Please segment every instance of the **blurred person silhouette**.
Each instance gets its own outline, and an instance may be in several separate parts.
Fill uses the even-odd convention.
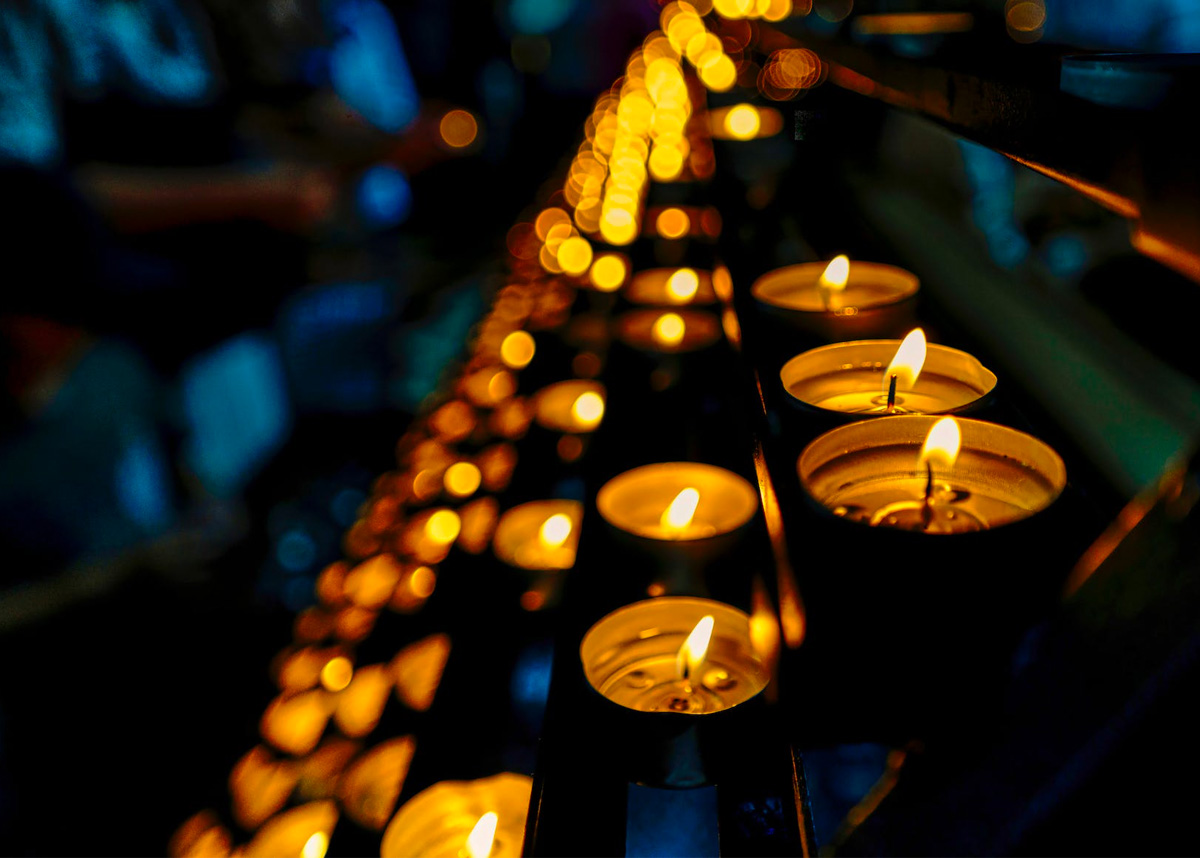
[[[218,58],[211,20],[187,0],[17,0],[0,4],[0,240],[7,284],[0,301],[0,536],[14,564],[2,579],[59,566],[86,553],[112,551],[170,527],[196,492],[231,497],[286,435],[291,417],[276,345],[258,329],[270,323],[281,297],[305,281],[304,259],[314,229],[334,213],[340,176],[302,147],[276,155],[273,143],[240,134],[244,92],[235,91]],[[334,85],[358,124],[376,123],[376,140],[399,132],[415,118],[419,104],[398,40],[388,44],[384,9],[372,0],[340,0],[321,11],[316,38],[327,47]]]

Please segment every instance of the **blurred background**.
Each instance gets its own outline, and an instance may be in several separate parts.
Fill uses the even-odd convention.
[[[7,854],[161,854],[172,831],[222,785],[272,694],[265,667],[287,638],[295,613],[314,601],[314,577],[342,554],[342,539],[376,476],[394,465],[394,445],[504,280],[506,231],[561,177],[596,97],[620,75],[629,51],[657,26],[659,5],[649,0],[7,0],[0,4],[0,643],[0,850]],[[952,196],[947,205],[995,265],[1084,298],[1107,313],[1122,302],[1108,288],[1150,270],[1164,291],[1195,286],[1130,249],[1123,222],[1051,181],[973,143],[945,144],[904,125],[891,129],[893,169]],[[1069,0],[1017,3],[924,3],[925,7],[973,9],[1010,43],[1101,50],[1200,51],[1200,10],[1189,0]],[[1119,319],[1154,350],[1186,343],[1187,318],[1142,320],[1134,312]],[[823,35],[847,26],[852,0],[809,4],[806,23]],[[770,186],[793,157],[785,144],[768,159],[738,166]],[[905,57],[938,49],[928,37],[868,35]],[[876,2],[872,11],[914,10],[921,4]],[[1143,337],[1142,322],[1181,336]]]

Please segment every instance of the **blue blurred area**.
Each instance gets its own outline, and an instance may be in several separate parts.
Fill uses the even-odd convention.
[[[516,32],[526,34],[543,34],[548,33],[562,26],[572,14],[577,4],[577,0],[511,0],[509,7],[509,18],[511,25]]]
[[[276,345],[264,335],[250,333],[233,339],[191,361],[184,369],[182,379],[183,406],[190,429],[184,457],[212,495],[227,497],[243,489],[254,473],[286,440],[292,417],[281,359]]]
[[[389,132],[400,132],[416,118],[419,107],[419,98],[394,21],[387,9],[375,0],[326,0],[326,14],[334,29],[335,39],[328,56],[331,80],[338,95],[368,121],[380,129]]]
[[[885,770],[889,751],[886,746],[874,744],[856,744],[806,750],[803,755],[805,778],[808,789],[815,836],[818,844],[828,844],[848,813],[863,799]]]
[[[378,164],[366,170],[359,181],[356,196],[359,212],[365,222],[375,228],[386,229],[398,226],[408,218],[413,206],[413,197],[410,183],[402,171],[390,164]]]
[[[678,790],[660,789],[630,783],[628,790],[625,855],[629,858],[698,858],[719,855],[717,786]],[[664,825],[662,821],[670,819],[670,825]]]

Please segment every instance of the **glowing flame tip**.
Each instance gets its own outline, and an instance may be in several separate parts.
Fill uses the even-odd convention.
[[[689,486],[679,492],[664,512],[661,518],[661,525],[669,530],[682,530],[691,524],[696,512],[700,496],[698,490]]]
[[[498,815],[494,812],[487,812],[481,816],[474,826],[466,841],[466,851],[469,858],[488,858],[494,844],[495,834],[498,822]]]
[[[704,661],[708,650],[715,624],[714,616],[706,615],[699,620],[686,639],[678,652],[676,664],[677,672],[681,679],[690,679],[696,675]]]
[[[829,263],[821,275],[819,281],[819,287],[828,291],[840,291],[844,289],[849,278],[850,259],[845,255],[838,255]]]
[[[895,355],[885,371],[883,379],[883,389],[887,393],[892,375],[897,376],[897,390],[910,390],[916,383],[925,362],[927,349],[925,336],[922,328],[915,328],[903,339]]]
[[[948,470],[953,467],[961,448],[961,433],[958,423],[952,418],[947,417],[940,420],[932,426],[923,444],[918,462],[918,467],[935,466]]]

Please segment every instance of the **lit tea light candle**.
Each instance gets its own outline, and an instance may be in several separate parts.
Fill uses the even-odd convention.
[[[807,446],[796,462],[801,482],[808,494],[839,517],[871,525],[938,534],[961,533],[997,527],[1024,519],[1050,506],[1066,486],[1066,468],[1057,453],[1042,441],[1016,430],[986,421],[905,415],[885,420],[861,421],[824,433]]]
[[[549,385],[536,395],[535,416],[537,423],[545,428],[566,433],[586,433],[594,431],[601,424],[605,410],[605,387],[598,382],[587,380],[569,380]]]
[[[596,503],[601,516],[612,525],[635,535],[663,541],[692,541],[731,532],[748,522],[758,508],[758,495],[750,484],[734,473],[712,465],[688,462],[673,462],[647,465],[627,471],[608,481],[598,492]]]
[[[628,345],[644,351],[666,353],[698,351],[720,340],[721,329],[718,320],[711,314],[703,311],[682,309],[673,311],[633,310],[621,315],[617,321],[617,336]]]
[[[752,285],[751,292],[758,303],[768,311],[780,315],[791,324],[835,340],[895,334],[911,329],[911,306],[919,289],[919,281],[912,273],[890,265],[850,260],[841,255],[828,263],[808,263],[783,267],[759,277]]]
[[[659,305],[710,304],[716,300],[710,272],[686,268],[661,268],[645,270],[634,275],[624,292],[626,298],[634,304]]]
[[[512,508],[502,515],[493,538],[493,551],[500,560],[515,567],[532,570],[557,570],[570,569],[575,563],[583,511],[582,504],[569,500],[545,500],[525,503]]]
[[[605,698],[623,707],[638,711],[703,715],[727,710],[755,697],[766,685],[770,676],[751,645],[749,615],[726,604],[704,599],[680,597],[665,597],[633,603],[607,615],[591,627],[581,642],[580,655],[588,682]]]
[[[444,858],[449,855],[464,858],[517,858],[521,855],[532,782],[526,775],[503,773],[489,778],[471,781],[442,781],[419,793],[403,805],[385,830],[380,847],[382,858]]]
[[[944,346],[926,343],[922,330],[917,328],[904,341],[888,340],[851,341],[813,349],[788,360],[779,373],[785,390],[796,400],[817,409],[850,414],[871,415],[917,413],[943,413],[961,410],[977,404],[992,392],[997,382],[997,377],[970,354]]]

